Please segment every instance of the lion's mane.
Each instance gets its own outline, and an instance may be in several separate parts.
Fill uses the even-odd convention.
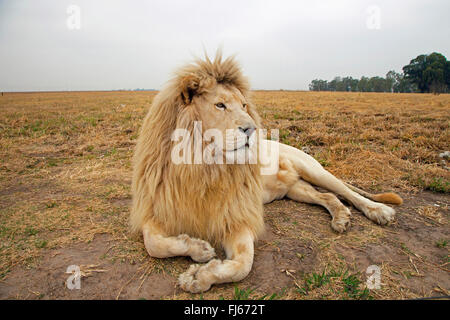
[[[262,185],[259,165],[249,164],[177,164],[171,162],[171,151],[175,143],[170,139],[174,129],[181,128],[193,131],[193,123],[201,118],[189,104],[194,96],[206,93],[217,84],[222,84],[237,87],[248,101],[250,92],[249,82],[242,74],[239,66],[233,57],[223,60],[220,51],[212,62],[207,56],[204,60],[198,60],[178,70],[173,78],[155,98],[143,122],[133,157],[132,205],[130,219],[131,230],[138,233],[146,222],[151,222],[168,236],[174,236],[185,233],[191,236],[218,243],[247,227],[256,238],[264,228],[263,216]],[[260,120],[253,105],[248,103],[248,112],[260,128]]]

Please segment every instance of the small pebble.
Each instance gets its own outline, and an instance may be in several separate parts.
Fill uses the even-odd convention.
[[[442,158],[450,158],[450,151],[446,151],[444,152],[439,154],[439,157]]]
[[[306,153],[309,154],[311,153],[311,149],[309,147],[305,146],[306,147],[302,147],[301,150]]]

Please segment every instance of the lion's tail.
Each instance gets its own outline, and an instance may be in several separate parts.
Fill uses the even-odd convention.
[[[403,203],[403,199],[398,195],[394,193],[390,192],[389,193],[373,194],[369,193],[354,186],[344,182],[347,187],[365,197],[370,199],[374,201],[385,203],[387,204],[400,205]]]

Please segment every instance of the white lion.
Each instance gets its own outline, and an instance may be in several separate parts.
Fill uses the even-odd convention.
[[[208,290],[213,284],[239,281],[246,277],[252,268],[254,252],[254,242],[264,229],[263,204],[285,197],[298,201],[322,205],[331,213],[331,226],[336,232],[344,232],[349,225],[351,213],[338,199],[335,194],[342,196],[373,221],[379,224],[386,224],[394,220],[395,210],[372,200],[400,205],[402,201],[398,195],[391,193],[372,195],[344,183],[325,170],[314,158],[295,148],[273,141],[265,141],[271,149],[279,149],[279,154],[273,152],[269,164],[253,163],[236,164],[174,163],[171,156],[177,141],[173,141],[172,134],[177,129],[183,129],[194,135],[196,122],[202,122],[201,131],[214,129],[226,137],[226,147],[221,154],[226,158],[250,148],[249,141],[256,129],[261,127],[259,118],[249,96],[249,84],[233,57],[223,60],[219,52],[213,62],[207,58],[181,68],[154,100],[143,123],[135,151],[132,189],[133,203],[130,219],[132,230],[143,233],[145,246],[150,256],[161,258],[177,256],[190,256],[193,260],[204,264],[195,264],[179,277],[179,285],[185,290],[192,292],[202,292]],[[222,245],[226,254],[226,260],[214,259],[215,251],[211,244]],[[276,170],[270,175],[261,175],[261,170],[274,164]],[[312,185],[327,189],[333,193],[319,193]],[[194,148],[192,140],[188,140],[193,154]],[[234,148],[229,148],[228,141],[233,141]],[[226,134],[232,128],[233,135]],[[215,151],[219,144],[215,140]]]

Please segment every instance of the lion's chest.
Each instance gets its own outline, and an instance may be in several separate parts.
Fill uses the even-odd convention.
[[[231,233],[235,232],[245,226],[255,229],[256,235],[263,226],[263,210],[262,205],[261,192],[254,193],[242,186],[227,186],[221,185],[216,188],[209,188],[205,190],[189,190],[188,189],[174,191],[172,187],[170,192],[166,191],[155,199],[160,199],[154,205],[154,217],[169,235],[187,234],[191,236],[215,242],[219,241]]]

